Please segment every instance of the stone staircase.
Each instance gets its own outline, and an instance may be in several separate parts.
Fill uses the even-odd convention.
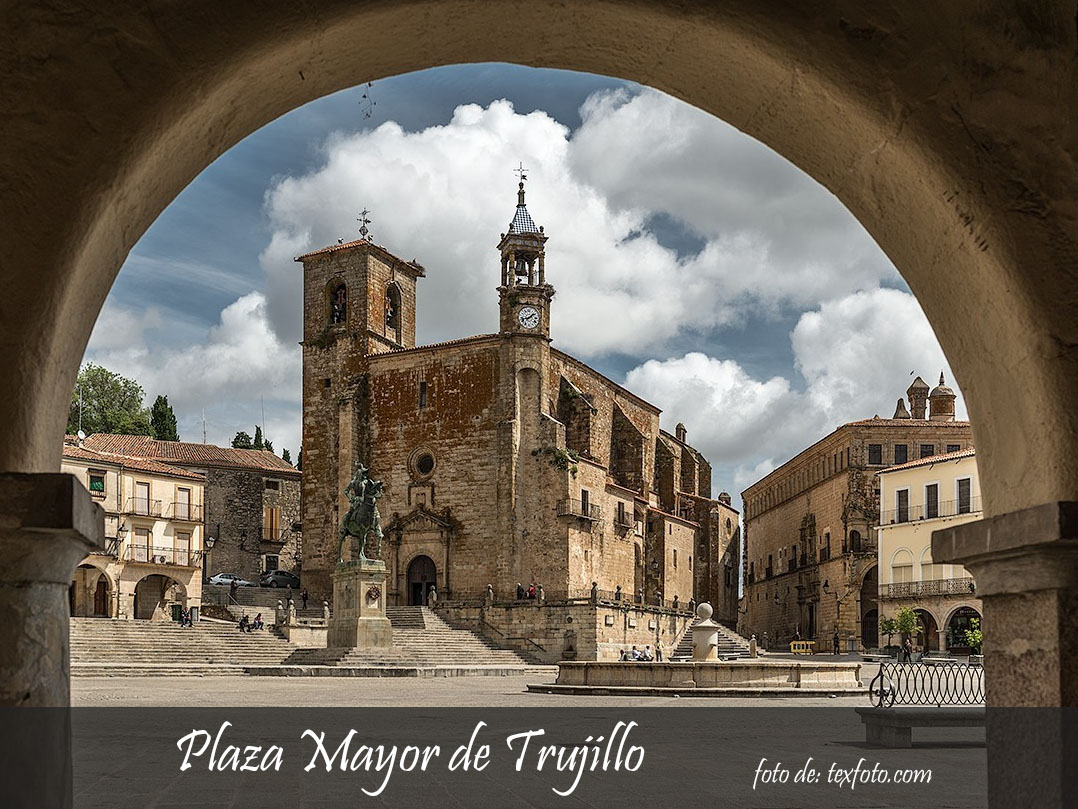
[[[387,650],[335,649],[296,649],[283,665],[306,666],[333,666],[354,668],[489,667],[516,668],[535,665],[535,661],[521,652],[499,648],[485,638],[470,630],[453,628],[427,607],[388,607],[386,613],[393,626],[393,647]]]
[[[94,618],[71,618],[70,623],[72,676],[144,676],[155,675],[178,676],[243,674],[248,666],[279,665],[296,648],[270,629],[243,634],[232,624],[202,619],[193,627],[181,628],[178,623]]]
[[[727,626],[720,624],[718,630],[718,647],[716,651],[720,654],[731,655],[735,654],[739,657],[748,657],[749,651],[749,641]],[[691,626],[683,635],[670,657],[671,661],[691,660],[693,651]],[[694,627],[700,621],[697,617],[692,623]]]

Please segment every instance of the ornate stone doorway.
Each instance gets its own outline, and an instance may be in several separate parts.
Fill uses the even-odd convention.
[[[419,606],[426,605],[428,596],[436,581],[437,572],[435,563],[429,556],[421,555],[414,558],[409,565],[407,574],[408,594],[408,605]]]

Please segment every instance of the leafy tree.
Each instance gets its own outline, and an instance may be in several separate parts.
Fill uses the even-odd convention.
[[[264,443],[263,449],[268,452],[273,453],[274,449],[272,442],[267,439]]]
[[[281,456],[284,461],[291,463],[291,459],[290,454],[288,448],[283,448]]]
[[[243,431],[239,431],[232,441],[232,448],[252,449],[254,445],[251,436]]]
[[[887,617],[881,619],[879,623],[879,629],[880,633],[888,636],[888,646],[892,646],[892,636],[898,632],[896,621],[893,617]]]
[[[903,607],[897,612],[895,617],[896,627],[896,632],[905,636],[912,636],[921,629],[921,622],[914,609],[910,607]]]
[[[151,409],[151,425],[154,437],[159,440],[172,441],[179,441],[176,416],[168,401],[167,396],[158,395]]]
[[[150,411],[142,405],[144,392],[137,381],[128,379],[101,366],[89,363],[80,370],[72,396],[66,432],[75,433],[79,430],[80,392],[82,401],[82,430],[86,433],[111,433],[135,435],[151,435]]]
[[[964,631],[966,643],[970,648],[973,654],[980,654],[983,642],[983,634],[980,625],[980,620],[975,618],[970,618],[970,627]]]
[[[298,470],[302,471],[303,467],[302,444],[298,451],[296,466]]]
[[[264,441],[261,426],[256,425],[253,443],[253,448],[259,450],[264,449]]]

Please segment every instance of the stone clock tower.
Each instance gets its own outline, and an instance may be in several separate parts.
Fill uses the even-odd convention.
[[[550,304],[555,289],[545,281],[545,243],[547,239],[542,228],[536,226],[525,205],[524,178],[523,174],[518,189],[518,203],[507,233],[502,234],[498,247],[501,255],[501,284],[498,289],[500,300],[500,332],[539,336],[549,340],[550,328]]]

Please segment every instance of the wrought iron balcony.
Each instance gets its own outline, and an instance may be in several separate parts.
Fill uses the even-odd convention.
[[[925,520],[957,516],[963,514],[972,514],[982,512],[981,497],[977,496],[962,500],[943,501],[935,504],[913,505],[903,509],[899,508],[889,510],[882,512],[881,524],[882,526]]]
[[[633,512],[627,510],[620,513],[615,512],[614,519],[614,523],[617,527],[629,529],[634,527],[635,523],[635,520]]]
[[[599,505],[590,503],[582,504],[580,500],[572,499],[566,499],[559,503],[557,512],[558,516],[572,516],[589,520],[596,521],[601,518],[601,509]]]
[[[202,522],[202,505],[180,502],[173,502],[164,510],[164,517],[168,519],[179,521]]]
[[[129,544],[124,551],[124,560],[137,563],[154,564],[189,567],[199,567],[202,555],[202,550],[181,549],[173,547],[149,546]]]
[[[138,497],[132,497],[127,500],[123,513],[139,516],[161,517],[162,513],[162,501]]]
[[[926,596],[955,595],[969,596],[975,592],[975,583],[972,577],[892,583],[881,589],[881,596],[891,599],[914,598]]]
[[[106,542],[105,547],[94,549],[91,553],[98,555],[107,556],[115,558],[118,558],[120,545],[120,540],[116,538],[106,538]]]

